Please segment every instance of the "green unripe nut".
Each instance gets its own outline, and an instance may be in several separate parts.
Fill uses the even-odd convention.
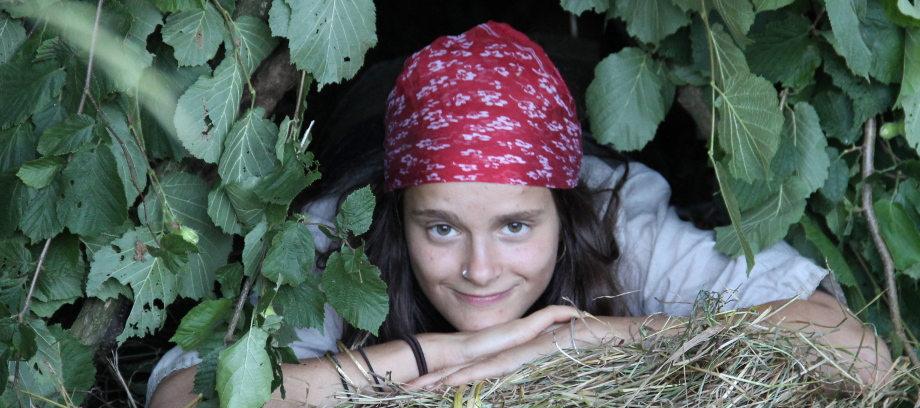
[[[890,139],[905,133],[904,130],[904,122],[903,121],[899,122],[892,122],[886,123],[880,128],[879,135],[883,138]]]
[[[196,231],[186,226],[182,226],[179,230],[179,234],[186,242],[197,245],[198,241],[199,241],[199,237]]]

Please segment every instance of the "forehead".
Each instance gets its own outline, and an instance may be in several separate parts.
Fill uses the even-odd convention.
[[[411,187],[406,190],[404,198],[404,204],[407,214],[411,215],[415,212],[429,210],[445,210],[454,212],[469,211],[478,212],[484,215],[489,214],[539,210],[556,210],[550,188],[543,187],[474,182],[447,182],[424,184]]]

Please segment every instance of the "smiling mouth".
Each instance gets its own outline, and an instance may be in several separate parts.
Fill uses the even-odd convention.
[[[465,294],[455,290],[454,292],[459,299],[473,306],[488,306],[497,302],[507,297],[512,292],[513,288],[512,288],[505,291],[489,295],[482,296]]]

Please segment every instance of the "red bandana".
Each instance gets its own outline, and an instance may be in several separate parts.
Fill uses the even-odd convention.
[[[477,26],[462,35],[442,37],[409,58],[388,99],[386,122],[385,178],[387,191],[436,182],[470,181],[538,186],[552,188],[571,188],[577,185],[582,156],[581,131],[571,95],[557,70],[540,46],[506,24],[491,22]]]

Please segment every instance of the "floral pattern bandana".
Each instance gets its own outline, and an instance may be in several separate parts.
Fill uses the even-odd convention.
[[[409,58],[388,99],[385,150],[385,190],[390,191],[427,183],[469,181],[538,186],[552,188],[571,188],[577,186],[582,156],[581,131],[572,96],[557,70],[540,46],[506,24],[488,22],[457,36],[442,37]]]

